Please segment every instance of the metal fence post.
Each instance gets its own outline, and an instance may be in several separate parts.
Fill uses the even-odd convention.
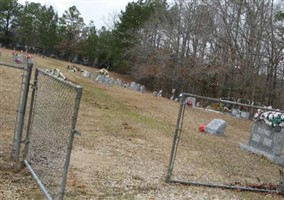
[[[176,128],[173,143],[170,156],[169,164],[166,177],[166,182],[170,182],[171,180],[172,173],[173,171],[174,163],[177,151],[179,141],[182,128],[183,121],[185,109],[185,98],[183,95],[180,103],[180,107],[177,121],[176,126]]]
[[[19,160],[20,150],[21,143],[23,131],[25,115],[27,102],[28,95],[29,89],[30,81],[33,65],[33,63],[29,63],[27,64],[27,68],[25,71],[24,75],[24,79],[23,86],[24,84],[23,90],[23,94],[21,100],[19,111],[19,122],[15,135],[16,135],[15,142],[15,154],[14,156],[16,160]]]
[[[60,200],[63,200],[65,191],[66,182],[67,180],[68,170],[70,162],[71,152],[73,144],[74,136],[75,134],[79,134],[77,130],[75,129],[76,127],[78,112],[79,112],[80,100],[82,96],[82,91],[83,91],[81,87],[78,87],[77,89],[77,93],[75,101],[74,110],[74,112],[72,118],[71,130],[68,142],[68,146],[66,158],[65,162],[64,167],[63,177],[60,190],[59,197]]]
[[[28,117],[27,128],[25,144],[24,153],[23,158],[25,159],[27,158],[28,150],[30,141],[29,137],[30,139],[30,130],[32,121],[33,109],[35,94],[36,89],[37,87],[38,71],[37,69],[35,70],[34,81],[32,87],[32,91],[30,105],[29,115]]]
[[[284,195],[284,178],[283,171],[281,171],[281,176],[279,184],[276,189],[277,191],[277,193]]]

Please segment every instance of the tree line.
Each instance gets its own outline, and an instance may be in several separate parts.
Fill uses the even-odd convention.
[[[13,48],[24,48],[39,53],[70,61],[79,62],[90,66],[105,67],[118,72],[130,74],[137,81],[153,90],[163,90],[165,96],[170,95],[173,88],[180,92],[188,92],[205,96],[249,99],[252,102],[265,105],[271,105],[276,108],[284,109],[284,2],[276,0],[176,0],[168,2],[164,0],[141,0],[130,2],[114,19],[111,28],[102,27],[99,31],[91,21],[87,26],[80,12],[75,5],[66,10],[61,16],[50,6],[27,2],[23,6],[15,0],[1,0],[0,5],[0,42],[3,46]]]

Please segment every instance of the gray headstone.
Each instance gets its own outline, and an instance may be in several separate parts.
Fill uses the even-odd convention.
[[[88,78],[89,78],[91,74],[89,74],[91,73],[85,70],[82,72],[82,76]]]
[[[140,92],[144,93],[145,91],[145,86],[143,85],[141,85],[140,90]]]
[[[99,77],[98,75],[97,82],[102,84],[102,82],[103,84],[105,80],[105,76],[104,75],[100,75]]]
[[[106,76],[105,76],[103,84],[109,85],[110,79],[110,77]]]
[[[121,87],[122,85],[122,81],[119,79],[118,78],[115,82],[115,86],[116,85]]]
[[[134,89],[136,85],[135,82],[131,82],[130,85],[131,90],[133,87]]]
[[[157,91],[153,91],[152,95],[156,97],[158,94],[158,92]]]
[[[235,116],[238,114],[238,109],[232,108],[231,113],[234,117]]]
[[[241,118],[248,119],[249,119],[250,113],[248,112],[242,111],[240,115],[241,115]]]
[[[137,86],[135,82],[131,82],[130,85],[130,89],[133,90],[137,90]]]
[[[109,84],[112,85],[113,85],[115,81],[111,76],[109,79]]]
[[[98,77],[102,75],[99,75],[101,74],[95,73],[93,78],[95,82],[96,80],[97,82]]]
[[[263,155],[271,161],[275,163],[283,166],[284,164],[284,157],[283,159],[282,153],[284,145],[284,130],[283,128],[279,130],[275,127],[270,126],[265,123],[266,122],[260,121],[258,121],[253,124],[250,137],[248,143],[246,144],[242,144],[239,146],[243,149],[254,153]]]
[[[225,129],[227,125],[227,124],[224,120],[220,119],[213,119],[213,120],[209,122],[209,123],[205,128],[205,132],[210,133],[208,134],[220,135],[224,135]]]
[[[139,93],[141,86],[140,84],[136,84],[136,91],[138,91]]]

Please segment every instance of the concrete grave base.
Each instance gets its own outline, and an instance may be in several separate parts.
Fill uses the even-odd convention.
[[[258,149],[254,147],[250,146],[246,144],[240,144],[240,148],[242,149],[250,152],[253,153],[265,156],[267,159],[276,164],[279,165],[283,166],[284,164],[284,158],[282,157],[276,156],[268,153],[264,151]]]

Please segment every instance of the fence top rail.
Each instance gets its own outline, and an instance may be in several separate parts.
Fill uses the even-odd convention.
[[[36,68],[36,70],[43,74],[48,76],[70,87],[76,88],[74,89],[78,90],[82,90],[82,87],[81,86],[71,82],[72,81],[67,81],[55,76],[56,75],[52,75],[45,71],[45,70],[38,68]]]
[[[0,61],[0,66],[10,67],[23,70],[24,69],[26,69],[24,68],[26,67],[17,65],[10,63],[8,63]]]
[[[284,111],[277,109],[271,109],[266,107],[256,106],[255,105],[245,104],[237,102],[226,100],[219,99],[215,98],[207,97],[202,96],[188,93],[182,93],[182,94],[185,98],[189,97],[193,97],[195,98],[208,100],[221,103],[225,103],[234,105],[239,106],[243,106],[243,107],[259,109],[264,110],[271,111],[275,111],[284,113]]]

